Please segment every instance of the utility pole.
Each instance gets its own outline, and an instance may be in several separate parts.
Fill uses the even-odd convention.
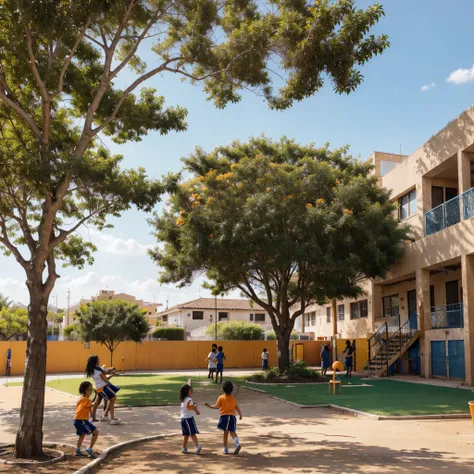
[[[55,296],[56,301],[56,305],[55,318],[56,320],[58,317],[58,295]],[[53,318],[53,339],[54,341],[54,336],[55,322]],[[59,339],[59,334],[60,330],[59,325],[59,320],[58,323],[58,341]]]
[[[70,324],[69,318],[70,314],[70,290],[68,287],[67,305],[66,322],[66,326]]]
[[[215,295],[215,341],[217,341],[217,295]]]

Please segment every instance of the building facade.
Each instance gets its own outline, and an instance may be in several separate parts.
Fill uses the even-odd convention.
[[[240,321],[251,322],[260,325],[265,331],[272,330],[272,325],[269,316],[265,310],[245,299],[209,298],[200,298],[192,301],[176,305],[160,312],[157,316],[162,320],[163,325],[176,325],[185,329],[187,339],[200,339],[205,337],[205,331],[212,323],[219,322]]]
[[[411,228],[411,234],[403,255],[384,280],[365,282],[365,295],[357,300],[337,301],[337,315],[332,315],[332,307],[310,307],[298,323],[300,330],[313,333],[314,337],[333,336],[333,317],[337,318],[336,337],[349,339],[377,334],[373,340],[386,345],[387,361],[373,367],[397,365],[396,370],[419,373],[426,377],[436,377],[465,381],[469,386],[474,384],[474,185],[473,177],[474,162],[474,106],[464,112],[409,156],[374,153],[369,159],[373,164],[381,185],[391,190],[393,201],[398,203],[398,217]],[[395,340],[399,336],[400,340],[396,351]]]

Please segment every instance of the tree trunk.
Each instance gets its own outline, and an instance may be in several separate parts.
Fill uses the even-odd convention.
[[[291,363],[290,358],[289,347],[290,341],[291,331],[283,331],[279,330],[281,331],[276,331],[277,340],[278,358],[278,364],[280,372],[282,373],[289,368]]]
[[[114,350],[112,350],[114,349],[110,350],[110,367],[113,367],[113,354]]]
[[[40,276],[38,281],[33,281],[29,278],[28,284],[30,295],[30,304],[28,308],[28,326],[26,363],[19,426],[16,439],[16,457],[29,459],[42,454],[44,404],[46,369],[47,312],[48,304],[48,298],[44,291]]]

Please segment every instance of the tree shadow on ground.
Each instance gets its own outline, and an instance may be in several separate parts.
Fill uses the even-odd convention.
[[[208,439],[199,458],[192,455],[182,455],[179,451],[179,440],[164,440],[143,444],[117,454],[104,463],[96,473],[110,471],[118,474],[128,472],[163,472],[178,473],[191,471],[200,474],[208,474],[221,472],[225,461],[225,470],[229,472],[250,473],[262,471],[269,473],[279,473],[286,472],[309,473],[321,472],[344,473],[435,473],[448,471],[452,474],[474,472],[474,467],[463,460],[449,453],[438,452],[422,448],[409,450],[397,450],[386,447],[366,445],[356,442],[347,442],[342,435],[328,441],[309,443],[304,438],[282,434],[282,435],[248,439],[240,455],[223,457],[220,453],[220,436],[213,440],[215,444],[210,448]]]

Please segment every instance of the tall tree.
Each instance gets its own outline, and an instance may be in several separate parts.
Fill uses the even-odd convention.
[[[12,308],[4,307],[0,309],[0,340],[6,341],[15,339],[20,336],[25,336],[27,332],[28,316],[27,311],[19,308]]]
[[[362,81],[359,67],[388,46],[387,37],[368,35],[384,12],[378,4],[365,10],[356,9],[352,0],[321,0],[314,5],[301,0],[102,0],[3,0],[0,9],[0,244],[24,268],[30,300],[26,371],[16,449],[17,456],[25,458],[41,454],[46,356],[46,316],[49,297],[58,277],[57,262],[80,267],[91,260],[92,246],[75,233],[86,222],[102,230],[108,215],[117,216],[133,204],[142,209],[150,211],[164,189],[158,182],[148,179],[144,170],[120,171],[120,156],[113,156],[101,145],[101,135],[108,135],[117,143],[139,140],[150,131],[168,132],[184,130],[186,111],[182,108],[166,108],[162,97],[153,89],[144,87],[146,81],[168,75],[193,82],[202,82],[205,93],[219,107],[240,100],[241,91],[248,90],[263,95],[271,107],[280,110],[317,92],[323,85],[323,75],[328,75],[338,93],[349,93]],[[149,67],[142,57],[147,49],[155,54]],[[275,77],[281,87],[277,92],[272,88]]]
[[[148,321],[145,315],[146,311],[125,301],[119,300],[102,300],[82,305],[76,313],[76,323],[84,340],[88,341],[92,340],[105,345],[110,352],[110,363],[113,367],[113,354],[120,343],[127,340],[131,341],[138,342],[145,338],[149,330],[149,326]]]
[[[10,299],[7,297],[0,294],[0,310],[4,308],[8,308],[10,307],[12,303]]]
[[[162,268],[161,281],[188,285],[198,275],[207,272],[208,285],[215,293],[238,289],[268,312],[277,337],[279,366],[282,371],[289,367],[289,342],[296,318],[304,313],[308,305],[346,297],[356,297],[361,291],[360,278],[382,277],[401,254],[401,244],[406,236],[406,231],[393,216],[394,207],[388,191],[379,187],[377,178],[371,172],[371,165],[360,162],[349,156],[346,148],[330,151],[328,147],[300,146],[287,139],[276,142],[261,136],[244,144],[237,142],[227,147],[219,147],[209,154],[200,149],[184,160],[184,172],[190,179],[180,184],[165,210],[152,221],[158,242],[165,246],[156,248],[151,255]]]

